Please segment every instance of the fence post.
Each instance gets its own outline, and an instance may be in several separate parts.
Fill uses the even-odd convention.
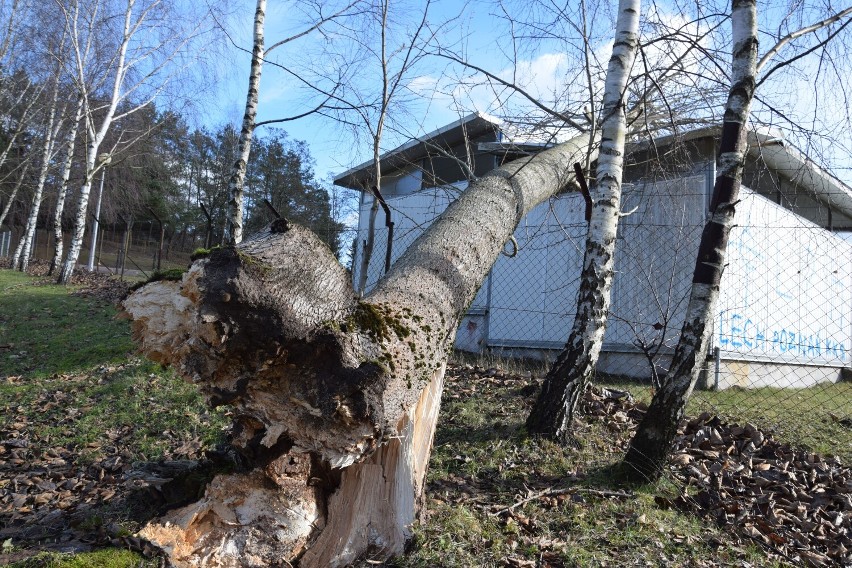
[[[119,213],[118,215],[124,224],[125,228],[122,238],[122,248],[119,255],[117,270],[120,264],[120,278],[123,282],[125,267],[125,263],[128,252],[129,244],[128,238],[130,233],[130,221],[126,219]]]
[[[157,222],[159,226],[159,242],[158,249],[156,255],[156,263],[155,267],[157,271],[161,271],[161,264],[163,248],[164,238],[164,225],[161,220],[156,214],[153,209],[149,207],[148,210],[153,215]]]

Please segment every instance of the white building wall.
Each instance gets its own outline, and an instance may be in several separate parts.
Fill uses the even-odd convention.
[[[724,359],[779,362],[828,367],[849,367],[852,338],[852,243],[805,220],[764,197],[743,189],[729,243],[729,256],[722,283],[715,332],[715,343]],[[785,381],[777,376],[764,376],[746,367],[734,372],[728,382],[767,386],[804,386],[802,377],[791,374]]]
[[[622,220],[616,252],[611,312],[604,344],[606,350],[635,351],[635,343],[641,338],[650,343],[662,333],[653,326],[668,322],[666,338],[670,344],[679,333],[701,231],[704,223],[706,175],[697,175],[682,179],[626,187],[622,210],[634,212]],[[500,257],[493,270],[491,314],[488,344],[494,347],[562,348],[574,318],[587,229],[584,199],[576,194],[566,194],[538,206],[521,223],[515,235],[520,248],[516,257]]]
[[[622,209],[632,213],[621,220],[615,256],[615,273],[610,316],[604,343],[608,349],[635,350],[637,343],[651,345],[662,338],[666,347],[673,348],[678,338],[685,313],[698,246],[706,217],[707,177],[702,174],[674,180],[667,180],[626,188]]]
[[[566,331],[572,323],[587,228],[583,215],[584,201],[580,195],[563,195],[535,207],[521,222],[514,235],[517,242],[517,252],[511,242],[504,247],[505,254],[499,257],[492,271],[491,296],[488,345],[492,347],[557,348],[562,346],[567,338]]]
[[[852,338],[852,244],[743,187],[728,250],[728,263],[723,278],[713,341],[720,348],[722,389],[730,384],[802,386],[816,374],[786,372],[778,364],[848,368]],[[702,174],[680,179],[626,187],[622,210],[633,212],[622,220],[616,252],[612,305],[600,370],[648,377],[649,371],[636,345],[664,340],[663,354],[674,347],[678,337],[690,288],[696,253],[706,216],[708,177]],[[560,349],[564,343],[573,320],[587,226],[584,217],[585,203],[580,195],[570,194],[554,198],[529,212],[516,231],[517,251],[508,243],[459,328],[456,345],[463,350],[478,351],[484,347],[505,348]],[[466,185],[415,191],[421,180],[416,173],[397,178],[384,186],[396,225],[392,259],[397,260]],[[383,273],[387,233],[381,209],[376,221],[376,240],[368,278],[368,291]],[[361,203],[359,244],[366,238],[371,197]],[[358,246],[353,277],[357,281],[361,250]],[[836,380],[837,373],[829,373],[826,380]]]

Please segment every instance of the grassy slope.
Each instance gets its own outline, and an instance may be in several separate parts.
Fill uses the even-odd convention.
[[[133,349],[127,323],[111,321],[116,311],[111,305],[95,301],[89,301],[69,295],[69,289],[55,285],[33,286],[31,277],[3,269],[0,273],[0,376],[25,375],[29,378],[41,378],[61,373],[73,373],[124,360]]]

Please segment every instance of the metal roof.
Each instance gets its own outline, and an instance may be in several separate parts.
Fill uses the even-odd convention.
[[[813,192],[813,196],[825,205],[846,215],[852,216],[852,188],[841,181],[816,164],[789,142],[785,140],[780,132],[767,128],[751,128],[748,133],[748,153],[750,157],[762,160],[770,170],[781,173],[792,182]],[[685,132],[680,134],[661,137],[654,140],[655,145],[660,146],[712,137],[717,138],[721,135],[721,125],[714,125]],[[630,145],[631,151],[650,147],[651,142],[641,141]]]
[[[844,183],[817,165],[778,133],[765,128],[755,128],[748,132],[749,156],[762,160],[771,169],[782,174],[794,183],[812,191],[814,197],[824,204],[852,218],[852,189]],[[472,113],[439,129],[412,140],[382,155],[380,159],[382,171],[389,172],[413,163],[429,154],[429,147],[448,148],[461,142],[467,138],[473,138],[490,131],[499,131],[502,123],[499,119],[482,113]],[[369,160],[340,174],[333,179],[335,185],[362,190],[373,176],[373,160]],[[710,137],[719,137],[722,126],[709,126],[674,135],[664,136],[654,140],[654,144],[658,146]],[[506,146],[503,142],[479,144],[480,150],[491,151]],[[650,146],[650,142],[641,141],[629,145],[631,151]],[[534,153],[533,144],[526,144],[524,149]]]
[[[494,117],[481,113],[476,112],[468,115],[443,127],[412,140],[380,156],[380,165],[383,172],[388,172],[394,169],[398,169],[429,155],[429,147],[448,148],[460,143],[467,138],[471,139],[486,133],[499,131],[502,121]],[[332,182],[336,185],[358,190],[363,190],[374,175],[373,160],[371,159],[336,176]]]

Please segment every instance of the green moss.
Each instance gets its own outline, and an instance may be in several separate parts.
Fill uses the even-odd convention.
[[[364,332],[375,341],[389,340],[392,334],[401,340],[407,338],[412,334],[412,330],[405,322],[403,318],[385,309],[381,306],[364,302],[360,302],[347,319],[346,323]]]
[[[162,270],[155,271],[147,280],[134,284],[130,289],[131,292],[135,291],[144,286],[153,282],[162,281],[180,281],[187,269],[174,268],[172,269]]]
[[[365,333],[372,339],[377,341],[389,338],[388,328],[385,322],[385,318],[377,306],[360,301],[356,307],[347,319],[347,323]]]
[[[208,249],[201,247],[197,248],[190,256],[190,260],[193,261],[209,256],[212,252],[222,249],[221,245],[217,245]]]
[[[239,250],[235,250],[236,253],[243,267],[250,272],[255,272],[262,275],[266,275],[273,270],[273,266],[267,263],[262,262],[256,257],[246,254]]]

